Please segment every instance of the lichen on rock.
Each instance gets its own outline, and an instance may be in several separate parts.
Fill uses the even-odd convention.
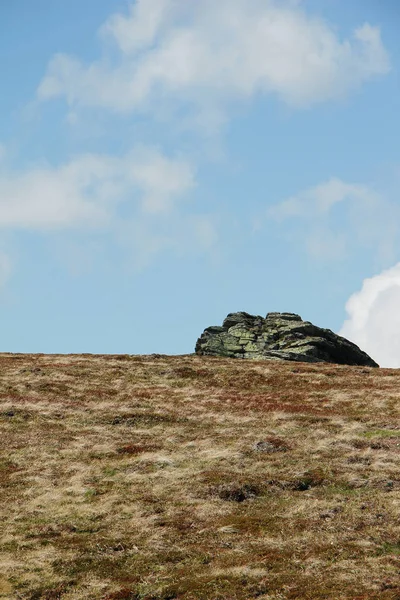
[[[245,312],[229,313],[221,326],[215,326],[207,327],[196,343],[195,352],[200,355],[218,356],[238,358],[285,360],[303,362],[324,362],[348,365],[356,365],[374,367],[379,366],[374,360],[353,343],[329,330],[318,327],[307,321],[303,321],[299,315],[292,313],[269,313],[264,317],[251,315]]]

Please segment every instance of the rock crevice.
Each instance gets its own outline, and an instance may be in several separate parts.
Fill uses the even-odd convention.
[[[228,314],[221,326],[215,326],[207,327],[197,341],[195,349],[196,354],[237,358],[286,360],[304,362],[324,362],[348,365],[356,365],[374,367],[379,366],[374,360],[353,343],[329,330],[318,327],[307,321],[303,321],[299,315],[291,313],[269,313],[264,317],[251,315],[245,312],[237,312]]]

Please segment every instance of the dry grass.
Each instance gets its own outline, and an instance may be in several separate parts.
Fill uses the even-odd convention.
[[[240,361],[189,356],[4,355],[0,355],[0,521],[0,598],[32,600],[171,600],[250,600],[329,599],[378,600],[400,599],[400,513],[400,371],[326,365]]]

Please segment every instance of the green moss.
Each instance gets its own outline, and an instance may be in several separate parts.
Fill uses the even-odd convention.
[[[388,543],[390,542],[385,543],[378,549],[377,554],[380,555],[387,555],[389,554],[398,556],[399,554],[400,556],[400,541],[393,543]]]
[[[400,430],[382,429],[374,429],[376,430],[372,430],[362,433],[361,435],[369,439],[375,437],[400,437]]]

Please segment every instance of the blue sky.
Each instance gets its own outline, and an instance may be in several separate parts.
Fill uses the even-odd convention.
[[[396,311],[400,301],[400,208],[398,196],[400,177],[399,121],[400,11],[395,1],[361,0],[200,0],[141,0],[137,2],[110,0],[17,0],[0,6],[0,68],[2,79],[0,102],[0,280],[3,318],[1,352],[190,353],[204,327],[221,322],[228,312],[240,310],[263,315],[271,311],[289,311],[349,337],[385,366],[400,367],[400,319]]]

